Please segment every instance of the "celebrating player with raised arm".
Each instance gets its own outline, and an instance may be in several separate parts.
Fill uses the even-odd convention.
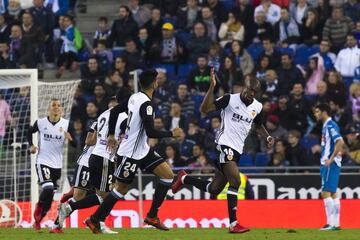
[[[40,225],[41,221],[50,209],[53,200],[54,192],[57,187],[57,182],[61,176],[61,171],[63,164],[63,149],[65,140],[68,140],[71,145],[76,146],[74,139],[70,133],[69,126],[69,120],[65,119],[61,117],[63,111],[60,100],[56,99],[51,99],[49,107],[49,116],[36,120],[33,126],[29,128],[28,136],[28,140],[30,148],[30,153],[34,154],[38,152],[36,163],[36,169],[41,190],[40,196],[34,212],[34,217],[35,221],[34,226],[35,230],[40,230],[41,226]],[[32,138],[32,134],[38,132],[39,132],[40,139],[39,140],[39,149],[34,144]]]
[[[154,111],[151,102],[152,97],[158,85],[156,80],[157,72],[152,70],[146,70],[140,74],[140,86],[142,91],[134,94],[130,98],[128,104],[128,120],[125,135],[117,151],[117,160],[119,165],[116,170],[114,175],[116,179],[115,186],[111,192],[93,215],[85,221],[88,227],[95,233],[101,233],[99,222],[102,217],[108,216],[111,210],[118,200],[126,194],[128,190],[128,186],[133,180],[138,168],[151,172],[160,178],[159,184],[156,188],[151,208],[144,222],[162,230],[168,230],[168,228],[161,222],[157,216],[158,210],[162,204],[171,185],[174,176],[170,167],[160,155],[151,149],[147,142],[148,138],[180,137],[182,131],[179,127],[171,131],[159,131],[155,129],[153,121]]]
[[[239,94],[228,94],[214,101],[213,98],[213,92],[216,85],[216,78],[214,68],[211,71],[211,80],[209,89],[201,105],[201,113],[207,113],[212,112],[217,110],[221,110],[221,120],[222,118],[221,128],[215,140],[219,153],[219,157],[216,162],[217,171],[212,181],[206,181],[187,175],[185,171],[180,171],[175,182],[172,187],[173,193],[176,193],[182,185],[187,184],[192,185],[202,190],[215,195],[219,194],[229,181],[229,185],[227,193],[228,211],[230,222],[229,233],[242,233],[250,230],[238,224],[236,215],[238,190],[240,185],[240,178],[237,163],[240,159],[240,155],[242,154],[245,140],[249,133],[253,122],[259,134],[266,137],[269,147],[273,145],[273,139],[268,133],[262,123],[262,104],[254,98],[255,94],[260,90],[260,82],[254,78],[245,81],[245,89]]]
[[[335,121],[334,122],[330,116],[331,110],[328,104],[318,104],[314,110],[314,114],[317,120],[323,124],[322,128],[321,147],[320,172],[322,183],[322,190],[321,195],[323,199],[327,220],[327,224],[320,230],[340,230],[340,199],[337,197],[336,192],[339,180],[342,160],[341,153],[344,145],[344,141],[340,134],[339,128]]]

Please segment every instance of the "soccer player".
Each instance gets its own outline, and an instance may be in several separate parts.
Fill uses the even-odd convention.
[[[115,166],[114,165],[114,156],[107,148],[107,137],[109,118],[111,109],[108,109],[99,116],[97,120],[97,125],[95,129],[97,133],[96,143],[89,160],[89,168],[91,185],[96,189],[96,194],[89,195],[80,201],[69,201],[68,203],[60,204],[59,211],[59,226],[62,227],[63,222],[67,216],[69,216],[72,212],[76,210],[90,207],[95,205],[99,205],[108,194],[110,191],[110,184],[111,186]],[[118,142],[120,139],[121,132],[124,132],[127,125],[127,114],[124,112],[118,115],[115,134]],[[105,218],[100,220],[100,229],[102,233],[114,234],[117,233],[107,228],[104,223]]]
[[[340,199],[337,197],[336,192],[339,180],[342,159],[341,152],[344,146],[344,141],[340,134],[339,128],[335,121],[334,122],[330,116],[331,110],[328,104],[323,103],[318,105],[314,108],[314,114],[317,120],[323,124],[322,128],[321,145],[322,150],[320,162],[320,172],[322,184],[322,190],[321,195],[323,199],[327,220],[327,224],[320,230],[340,230]]]
[[[77,161],[77,166],[74,173],[74,179],[73,186],[69,193],[64,194],[62,198],[61,203],[65,203],[66,201],[64,195],[68,194],[70,199],[69,201],[76,202],[86,197],[87,192],[92,189],[89,182],[90,176],[88,161],[95,146],[96,140],[96,133],[95,129],[96,129],[97,122],[95,121],[91,126],[87,134],[85,141],[85,145],[82,153],[79,157]],[[62,229],[59,224],[59,218],[57,217],[55,221],[54,225],[50,231],[50,233],[63,233]]]
[[[244,143],[254,122],[258,133],[266,137],[269,147],[272,146],[274,141],[262,124],[262,104],[253,98],[260,89],[260,84],[258,80],[254,78],[249,79],[245,81],[245,88],[241,93],[235,94],[227,94],[217,100],[213,101],[213,92],[216,85],[216,76],[212,68],[210,86],[203,101],[200,109],[202,113],[206,113],[221,110],[221,120],[222,118],[221,128],[215,140],[217,144],[217,148],[220,153],[219,157],[216,162],[217,171],[212,181],[206,181],[187,175],[185,171],[180,171],[175,182],[172,187],[173,193],[176,193],[182,185],[187,184],[192,185],[203,191],[209,192],[214,195],[218,195],[229,181],[227,193],[228,213],[230,221],[229,233],[243,233],[250,230],[242,226],[238,223],[236,215],[238,191],[240,184],[240,178],[237,163],[243,150]]]
[[[169,230],[159,219],[157,216],[158,211],[165,198],[174,176],[170,167],[162,157],[151,149],[147,142],[148,138],[157,138],[172,137],[179,138],[182,132],[181,128],[176,128],[171,131],[159,131],[155,129],[153,123],[154,111],[151,102],[152,97],[158,85],[156,80],[157,72],[152,70],[146,70],[140,74],[140,86],[142,91],[134,94],[130,98],[128,104],[128,120],[125,135],[117,151],[117,160],[119,164],[114,175],[116,179],[115,186],[111,192],[106,198],[93,215],[85,221],[86,225],[91,229],[93,233],[100,233],[100,227],[99,222],[102,217],[108,216],[111,210],[118,200],[124,196],[128,190],[128,186],[133,180],[138,168],[151,172],[160,178],[159,183],[156,188],[152,205],[144,221],[146,223],[162,230]]]
[[[49,210],[53,201],[54,191],[57,187],[57,182],[61,176],[61,169],[63,165],[63,149],[65,140],[68,140],[71,145],[76,146],[76,142],[70,132],[73,132],[69,128],[69,120],[65,119],[61,117],[63,111],[60,100],[56,99],[52,99],[48,109],[49,113],[47,117],[42,118],[35,121],[34,125],[29,128],[28,137],[27,135],[30,148],[29,150],[32,155],[38,152],[36,163],[36,169],[39,183],[41,187],[41,192],[34,213],[34,218],[35,220],[34,227],[37,231],[41,229],[40,223]],[[40,139],[39,140],[39,149],[33,144],[32,134],[38,132],[39,132]]]

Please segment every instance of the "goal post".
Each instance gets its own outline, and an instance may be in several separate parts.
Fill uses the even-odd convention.
[[[30,227],[32,222],[34,208],[39,196],[39,187],[37,181],[37,176],[35,167],[36,159],[36,154],[29,154],[26,138],[28,127],[33,124],[36,120],[47,115],[49,103],[52,98],[57,98],[62,102],[64,110],[63,117],[69,119],[75,92],[81,80],[54,82],[46,82],[38,81],[38,74],[37,69],[14,69],[12,70],[0,70],[0,94],[2,99],[9,105],[11,114],[11,123],[7,122],[5,129],[5,135],[0,137],[0,180],[0,227],[10,227],[20,225],[23,227]],[[67,181],[67,151],[65,146],[64,153],[64,163],[62,171],[62,182],[60,188],[63,184],[64,180]],[[33,134],[33,142],[38,145],[38,134]]]

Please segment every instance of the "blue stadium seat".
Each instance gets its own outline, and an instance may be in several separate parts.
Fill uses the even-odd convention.
[[[152,68],[157,69],[164,69],[166,72],[168,78],[173,80],[176,75],[175,72],[175,65],[173,64],[156,64],[152,65]]]
[[[227,11],[231,11],[235,6],[235,1],[233,0],[221,0],[220,2],[222,3],[224,7]]]
[[[250,154],[242,154],[238,163],[238,166],[254,166],[253,156]]]
[[[255,165],[258,166],[267,166],[269,161],[269,157],[268,154],[264,153],[257,153],[255,159]]]
[[[178,69],[178,73],[177,75],[179,79],[183,80],[184,78],[186,81],[189,74],[192,69],[196,68],[196,64],[182,64],[180,65],[179,65]]]
[[[277,49],[279,50],[281,54],[288,54],[293,57],[294,55],[294,50],[290,48],[281,48]]]
[[[186,43],[188,41],[189,41],[191,35],[190,33],[185,31],[180,30],[176,32],[175,35],[178,39],[180,39],[181,42]]]
[[[122,56],[122,55],[124,51],[124,50],[123,48],[119,48],[117,47],[112,49],[113,58],[115,59],[120,56]]]
[[[310,56],[319,52],[319,48],[317,47],[308,47],[305,45],[304,45],[300,47],[296,50],[295,59],[294,57],[294,62],[295,64],[306,65]]]
[[[300,144],[307,149],[310,150],[312,146],[317,145],[315,144],[319,144],[319,140],[317,138],[311,137],[304,137],[300,140]]]
[[[260,43],[258,44],[252,44],[248,46],[247,50],[248,52],[251,56],[254,61],[257,61],[260,56],[260,55],[263,51],[263,47]]]

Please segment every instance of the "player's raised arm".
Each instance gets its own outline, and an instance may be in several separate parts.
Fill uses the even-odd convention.
[[[213,67],[211,70],[211,77],[210,84],[209,88],[201,105],[200,108],[201,113],[206,114],[208,113],[216,110],[216,107],[214,103],[213,94],[216,84],[216,80],[215,71]]]
[[[27,138],[29,145],[29,149],[30,153],[35,154],[37,150],[37,147],[34,145],[33,140],[32,134],[37,132],[39,131],[37,121],[34,121],[36,122],[32,125],[34,126],[30,126],[28,131]]]
[[[90,146],[92,146],[96,144],[97,136],[97,121],[94,121],[89,130],[86,137],[85,141],[85,145]]]

